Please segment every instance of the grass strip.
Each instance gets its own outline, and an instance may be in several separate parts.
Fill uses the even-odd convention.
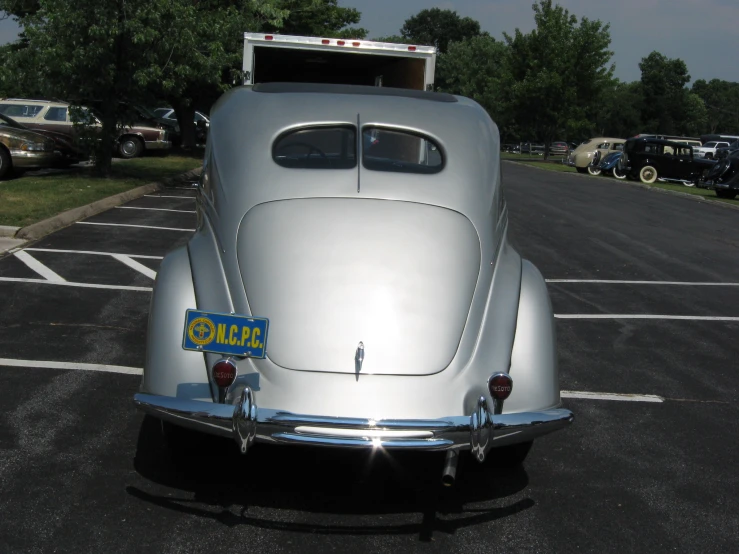
[[[195,157],[175,156],[160,157],[152,156],[114,163],[111,178],[101,178],[93,175],[92,168],[81,168],[68,172],[53,173],[37,176],[26,176],[0,182],[0,225],[24,227],[68,210],[168,177],[172,177],[197,168],[202,164],[202,160]]]

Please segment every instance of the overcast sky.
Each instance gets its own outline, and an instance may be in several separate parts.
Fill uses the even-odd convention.
[[[739,52],[739,0],[557,0],[560,4],[579,17],[602,20],[611,24],[612,50],[615,54],[613,60],[616,64],[616,76],[625,81],[638,80],[640,76],[638,65],[641,58],[656,49],[671,58],[680,58],[686,61],[692,80],[717,78],[739,82],[739,67],[732,52]],[[533,28],[532,0],[339,0],[339,5],[357,7],[362,13],[361,25],[370,30],[370,37],[397,34],[405,19],[425,8],[436,7],[455,10],[461,15],[478,19],[483,29],[500,39],[504,31],[511,33],[518,27],[525,32]],[[14,22],[0,20],[0,44],[16,39],[18,29]]]

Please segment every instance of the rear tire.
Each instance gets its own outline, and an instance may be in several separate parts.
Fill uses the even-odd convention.
[[[586,174],[588,171],[586,167],[576,167],[577,172],[582,174]]]
[[[623,180],[627,178],[626,172],[618,169],[618,167],[614,167],[613,172],[612,170],[613,177],[619,180]]]
[[[737,196],[738,192],[734,190],[715,190],[717,198],[728,199],[733,199]]]
[[[658,176],[657,170],[653,166],[647,165],[640,169],[639,173],[639,177],[642,183],[648,184],[652,184],[657,180]]]
[[[487,467],[494,468],[504,468],[508,469],[520,466],[525,460],[533,444],[533,440],[527,442],[519,443],[491,449],[488,453],[484,463]]]
[[[594,176],[598,176],[601,174],[602,170],[599,168],[592,165],[588,165],[590,166],[587,166],[587,171],[590,175]]]
[[[0,180],[7,175],[10,175],[12,170],[12,160],[9,153],[5,149],[4,147],[0,146]]]

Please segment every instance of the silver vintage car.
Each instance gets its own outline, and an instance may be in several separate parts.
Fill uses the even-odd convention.
[[[521,464],[535,438],[569,425],[574,415],[561,407],[554,322],[546,285],[539,271],[508,245],[507,209],[502,190],[499,131],[482,107],[466,98],[432,92],[356,86],[270,83],[232,89],[214,107],[198,197],[198,226],[188,245],[167,254],[161,265],[152,299],[143,382],[134,404],[161,420],[169,441],[188,441],[193,435],[182,428],[233,438],[243,454],[257,442],[349,448],[447,451],[442,482],[452,484],[460,452],[469,451],[480,462],[496,466]]]

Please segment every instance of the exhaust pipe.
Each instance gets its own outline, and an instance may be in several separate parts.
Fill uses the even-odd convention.
[[[446,487],[450,487],[455,483],[457,467],[459,456],[459,451],[453,449],[447,451],[442,477],[442,484]]]

